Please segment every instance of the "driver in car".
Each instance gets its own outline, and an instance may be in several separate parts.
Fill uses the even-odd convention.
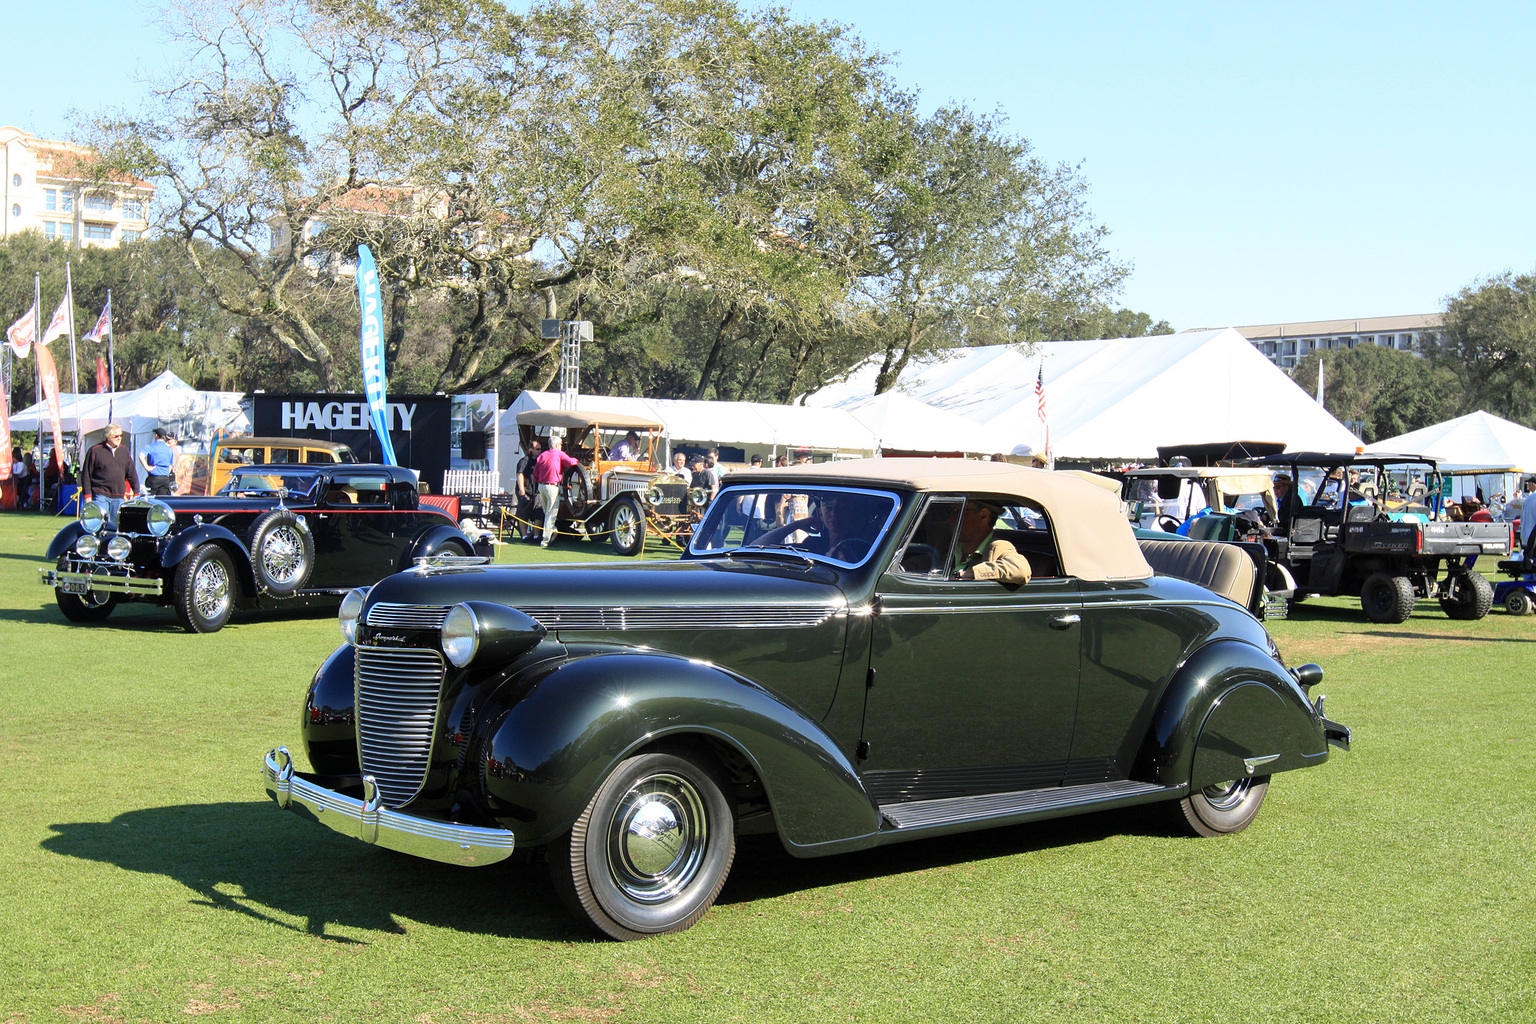
[[[959,563],[962,567],[957,577],[964,580],[993,580],[1004,583],[1027,583],[1031,576],[1031,565],[1010,541],[992,538],[994,526],[1001,512],[1001,506],[990,502],[968,501],[960,524],[959,543]]]
[[[811,515],[793,521],[761,535],[748,546],[769,546],[786,543],[845,562],[858,562],[866,555],[873,543],[882,513],[882,502],[861,495],[842,493],[832,493],[821,497]]]

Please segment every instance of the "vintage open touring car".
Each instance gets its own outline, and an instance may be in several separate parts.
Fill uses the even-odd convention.
[[[109,502],[86,502],[79,519],[64,526],[50,543],[45,556],[56,565],[40,570],[40,582],[54,588],[59,609],[72,622],[105,620],[123,600],[172,605],[184,628],[197,634],[220,630],[236,608],[303,608],[335,603],[350,590],[412,565],[415,559],[436,556],[473,557],[473,546],[447,512],[421,504],[413,472],[394,466],[336,463],[255,465],[235,467],[221,492],[213,496],[129,499],[113,510]]]
[[[600,565],[417,567],[347,596],[339,613],[344,643],[321,664],[305,696],[301,728],[311,773],[283,745],[264,756],[264,788],[279,806],[363,841],[441,862],[480,866],[538,850],[569,907],[610,936],[626,939],[690,927],[714,901],[731,867],[738,833],[774,833],[792,855],[810,857],[1097,810],[1163,801],[1177,822],[1200,836],[1236,832],[1254,820],[1273,775],[1322,763],[1349,731],[1324,717],[1317,665],[1288,669],[1262,624],[1238,603],[1188,581],[1154,573],[1111,492],[1065,474],[960,460],[884,459],[731,474],[679,561]],[[1260,584],[1249,560],[1232,545],[1180,540],[1163,558],[1231,563],[1248,589]],[[757,529],[739,510],[788,507],[799,517]],[[302,840],[276,822],[284,846]]]

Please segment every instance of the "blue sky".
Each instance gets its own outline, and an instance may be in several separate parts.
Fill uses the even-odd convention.
[[[1079,165],[1096,220],[1110,228],[1113,252],[1135,266],[1120,303],[1186,328],[1434,312],[1450,294],[1493,272],[1536,270],[1536,215],[1531,194],[1536,151],[1530,120],[1536,86],[1529,50],[1536,37],[1536,4],[1167,2],[1103,0],[921,3],[898,0],[788,0],[797,16],[848,23],[871,47],[894,55],[893,76],[931,107],[953,102],[1006,116],[1009,130],[1030,140],[1039,158]],[[71,137],[68,109],[131,103],[166,60],[153,11],[100,0],[69,0],[13,10],[6,19],[13,44],[0,68],[0,121],[53,138]],[[90,41],[71,68],[63,59],[73,39]]]

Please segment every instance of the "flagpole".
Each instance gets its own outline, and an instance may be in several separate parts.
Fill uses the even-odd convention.
[[[40,318],[41,303],[40,298],[40,272],[34,272],[34,322],[33,345],[38,344],[42,336],[42,328]],[[35,401],[40,403],[43,399],[41,383],[40,364],[34,351],[35,387]],[[41,410],[38,419],[39,428],[37,432],[39,445],[43,433],[41,428],[43,414]]]
[[[79,387],[76,345],[76,330],[72,291],[72,281],[70,263],[66,260],[66,294],[69,302],[68,323],[70,337],[72,380],[74,395],[74,411],[77,429],[76,447],[78,452],[81,446],[82,435],[79,411]]]

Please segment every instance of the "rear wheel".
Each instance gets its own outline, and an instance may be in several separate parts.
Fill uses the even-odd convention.
[[[632,498],[626,497],[620,499],[614,507],[610,520],[611,538],[612,546],[617,554],[631,556],[639,554],[644,547],[646,530],[644,515],[638,502]]]
[[[208,543],[198,547],[178,565],[173,585],[173,601],[179,620],[190,633],[215,633],[227,622],[232,612],[236,586],[232,562],[226,552],[216,544]]]
[[[120,600],[122,595],[107,592],[89,591],[83,595],[68,594],[55,587],[56,603],[62,613],[70,622],[83,623],[98,622],[106,619]],[[63,572],[67,567],[67,558],[61,558],[58,563],[58,569]]]
[[[1178,814],[1185,826],[1198,836],[1211,837],[1234,833],[1246,828],[1258,813],[1267,792],[1269,776],[1245,777],[1206,787],[1177,802]]]
[[[1476,620],[1485,617],[1493,604],[1493,587],[1481,573],[1463,571],[1451,574],[1445,582],[1440,600],[1441,607],[1448,617],[1461,620]]]
[[[1508,614],[1522,616],[1531,614],[1536,607],[1533,603],[1531,594],[1527,591],[1522,589],[1514,589],[1508,594],[1503,603],[1503,607]]]
[[[1385,572],[1377,572],[1368,577],[1362,588],[1361,601],[1363,611],[1370,621],[1380,623],[1400,623],[1406,621],[1412,613],[1416,596],[1412,583],[1407,577],[1391,575]]]
[[[709,909],[721,889],[735,856],[734,816],[722,775],[710,764],[664,752],[634,756],[621,763],[599,788],[569,833],[550,847],[549,866],[556,889],[569,907],[612,938],[627,940],[689,928]]]

